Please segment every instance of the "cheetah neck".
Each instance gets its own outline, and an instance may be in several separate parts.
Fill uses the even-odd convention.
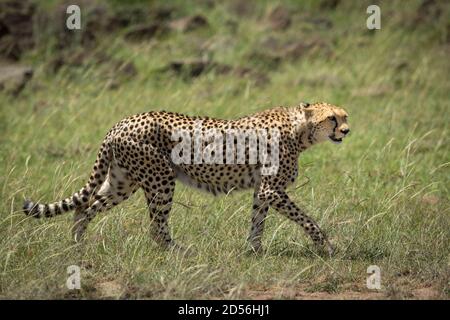
[[[315,143],[314,134],[314,128],[313,123],[309,120],[307,118],[304,111],[297,107],[289,108],[289,122],[291,126],[291,138],[295,147],[297,152],[299,153],[304,151],[310,147]]]

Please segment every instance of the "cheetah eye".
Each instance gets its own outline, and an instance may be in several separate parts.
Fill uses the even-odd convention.
[[[329,116],[328,119],[332,121],[336,122],[336,117],[334,116]]]

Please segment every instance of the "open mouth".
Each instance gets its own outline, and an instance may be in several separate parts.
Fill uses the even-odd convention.
[[[333,142],[338,144],[342,142],[342,138],[337,138],[333,135],[334,136],[329,136],[330,140]]]

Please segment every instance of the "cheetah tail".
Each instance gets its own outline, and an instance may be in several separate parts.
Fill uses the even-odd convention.
[[[105,142],[102,145],[98,153],[97,158],[88,182],[84,187],[70,197],[55,203],[46,204],[36,203],[26,199],[23,206],[23,210],[25,214],[36,218],[49,217],[53,217],[80,207],[88,207],[91,198],[95,192],[102,184],[105,180],[112,157],[112,149],[109,143]]]

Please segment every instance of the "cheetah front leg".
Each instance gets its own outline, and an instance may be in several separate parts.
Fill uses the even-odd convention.
[[[172,206],[173,188],[171,188],[170,193],[146,192],[147,204],[149,209],[149,213],[151,222],[151,232],[154,240],[163,247],[166,248],[176,245],[170,234],[170,231],[168,223],[169,215]]]
[[[262,201],[257,197],[258,193],[256,190],[253,197],[252,215],[251,220],[251,228],[249,236],[247,240],[248,240],[250,244],[253,251],[257,253],[262,252],[261,242],[264,229],[264,223],[268,213],[269,205],[267,202]]]
[[[304,211],[298,207],[295,203],[291,201],[288,195],[283,190],[274,190],[267,186],[262,185],[257,197],[262,201],[267,201],[270,206],[286,217],[300,225],[318,247],[325,247],[330,255],[334,254],[334,249],[323,232],[318,225],[312,218],[308,217]]]

